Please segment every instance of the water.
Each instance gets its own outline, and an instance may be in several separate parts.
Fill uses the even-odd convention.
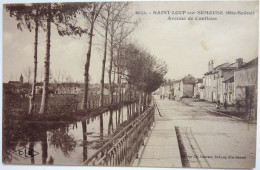
[[[51,130],[46,130],[39,128],[40,126],[36,126],[37,128],[28,127],[25,125],[19,126],[14,129],[4,133],[3,142],[3,162],[15,164],[46,164],[69,165],[79,165],[90,156],[94,154],[97,149],[101,147],[105,139],[115,131],[118,126],[128,119],[127,106],[123,106],[121,109],[113,110],[102,113],[103,121],[103,128],[100,120],[101,116],[96,116],[96,117],[80,121]],[[33,152],[35,156],[31,157],[28,153],[29,150]],[[23,149],[27,147],[27,150]]]

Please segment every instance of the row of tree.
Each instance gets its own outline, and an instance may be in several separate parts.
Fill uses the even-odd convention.
[[[75,3],[60,3],[28,4],[14,4],[5,6],[11,17],[13,17],[18,21],[17,28],[21,30],[27,29],[35,32],[34,45],[34,62],[33,75],[32,92],[30,98],[29,114],[33,113],[35,98],[35,86],[37,78],[37,61],[38,33],[41,28],[46,34],[46,49],[44,63],[44,71],[43,90],[40,110],[39,113],[42,114],[47,112],[48,104],[48,94],[50,75],[51,30],[53,25],[60,36],[79,36],[88,35],[88,47],[86,57],[86,62],[84,68],[84,95],[82,105],[83,110],[87,109],[89,82],[89,71],[94,33],[100,35],[103,39],[103,53],[101,81],[100,106],[103,106],[104,100],[104,84],[107,59],[109,55],[110,58],[108,68],[108,76],[111,104],[113,104],[113,95],[117,87],[118,96],[122,97],[122,90],[121,85],[123,81],[128,82],[130,90],[138,91],[139,97],[139,103],[140,109],[143,99],[149,94],[157,89],[163,82],[163,77],[167,71],[167,67],[165,63],[157,61],[156,58],[143,49],[137,47],[133,44],[129,43],[128,38],[130,34],[134,31],[141,19],[133,17],[130,12],[131,3],[127,2],[79,2]]]

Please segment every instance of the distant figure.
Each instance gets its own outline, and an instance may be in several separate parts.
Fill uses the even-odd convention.
[[[236,106],[237,112],[240,112],[240,108],[241,106],[240,101],[237,100],[236,102]]]
[[[251,112],[253,108],[253,102],[251,98],[247,100],[247,106],[246,104],[247,110],[247,114],[250,121],[251,118]]]
[[[227,109],[227,101],[225,99],[224,104],[224,108]]]
[[[216,106],[217,109],[220,109],[221,108],[220,101],[219,99]]]
[[[160,96],[160,99],[162,99],[162,93]]]

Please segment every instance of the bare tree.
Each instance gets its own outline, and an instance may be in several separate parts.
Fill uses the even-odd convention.
[[[32,73],[32,69],[31,66],[27,66],[24,70],[23,72],[25,77],[26,77],[28,81],[28,85],[30,82]]]
[[[73,82],[73,80],[71,76],[69,75],[67,75],[66,78],[66,82],[69,83]]]
[[[138,24],[140,20],[139,19],[135,19],[134,20],[133,15],[129,15],[128,12],[130,7],[130,3],[128,2],[118,2],[120,3],[116,3],[116,12],[112,13],[111,15],[112,21],[111,19],[111,23],[109,26],[109,30],[110,40],[109,38],[110,44],[110,63],[108,72],[110,93],[111,105],[113,102],[113,94],[115,90],[115,88],[112,83],[112,75],[113,67],[119,64],[115,61],[119,59],[120,55],[121,45],[128,35],[129,35],[137,28],[137,24]],[[118,84],[119,86],[120,85],[121,79],[119,74],[117,76],[117,80]],[[120,87],[118,86],[117,93],[118,91],[120,96],[121,91]],[[116,59],[114,55],[116,52],[117,54],[117,59]],[[119,67],[117,71],[119,73]]]
[[[58,69],[55,73],[56,77],[58,83],[60,83],[61,73],[60,69],[59,71]]]
[[[85,9],[84,8],[83,15],[86,19],[89,25],[88,36],[89,40],[88,45],[88,49],[86,57],[85,71],[84,76],[84,96],[83,98],[82,109],[86,110],[87,108],[88,95],[89,79],[89,74],[90,60],[91,56],[92,44],[94,28],[98,15],[99,17],[100,12],[103,7],[105,3],[101,3],[93,2],[89,4],[91,5],[91,6],[90,10],[87,6]]]
[[[65,79],[66,75],[66,72],[63,70],[61,73],[61,83],[63,83]]]
[[[100,95],[100,106],[102,107],[104,103],[104,83],[105,73],[105,69],[107,54],[107,49],[108,33],[108,29],[110,22],[111,24],[111,20],[110,16],[114,11],[112,7],[113,7],[113,4],[111,2],[107,2],[109,3],[106,3],[103,10],[100,15],[101,16],[99,21],[98,22],[98,23],[103,30],[105,31],[104,40],[104,52],[102,64],[101,82]],[[103,36],[102,33],[101,36]]]

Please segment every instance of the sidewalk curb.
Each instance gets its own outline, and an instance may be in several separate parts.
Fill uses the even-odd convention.
[[[218,111],[208,109],[202,108],[203,109],[207,111],[208,111],[220,114],[221,115],[225,116],[231,119],[241,120],[242,121],[246,121],[244,119],[236,117],[237,116],[231,116],[233,117],[228,116],[228,115]]]
[[[246,120],[235,116],[229,117],[227,114],[213,110],[202,108],[203,109],[207,111],[216,113],[227,117],[231,119],[235,119],[241,121],[246,122]],[[250,121],[251,124],[257,124],[257,122],[255,121]]]
[[[219,114],[223,116],[227,117],[231,119],[239,120],[240,121],[247,122],[247,120],[245,120],[245,119],[234,116],[231,116],[231,117],[227,114],[214,110],[208,109],[203,107],[199,107],[199,108],[204,110],[207,111]],[[194,106],[195,105],[190,105],[190,104],[183,101],[179,101],[182,103],[190,106]],[[250,124],[257,124],[257,122],[255,119],[254,121],[250,121]]]

